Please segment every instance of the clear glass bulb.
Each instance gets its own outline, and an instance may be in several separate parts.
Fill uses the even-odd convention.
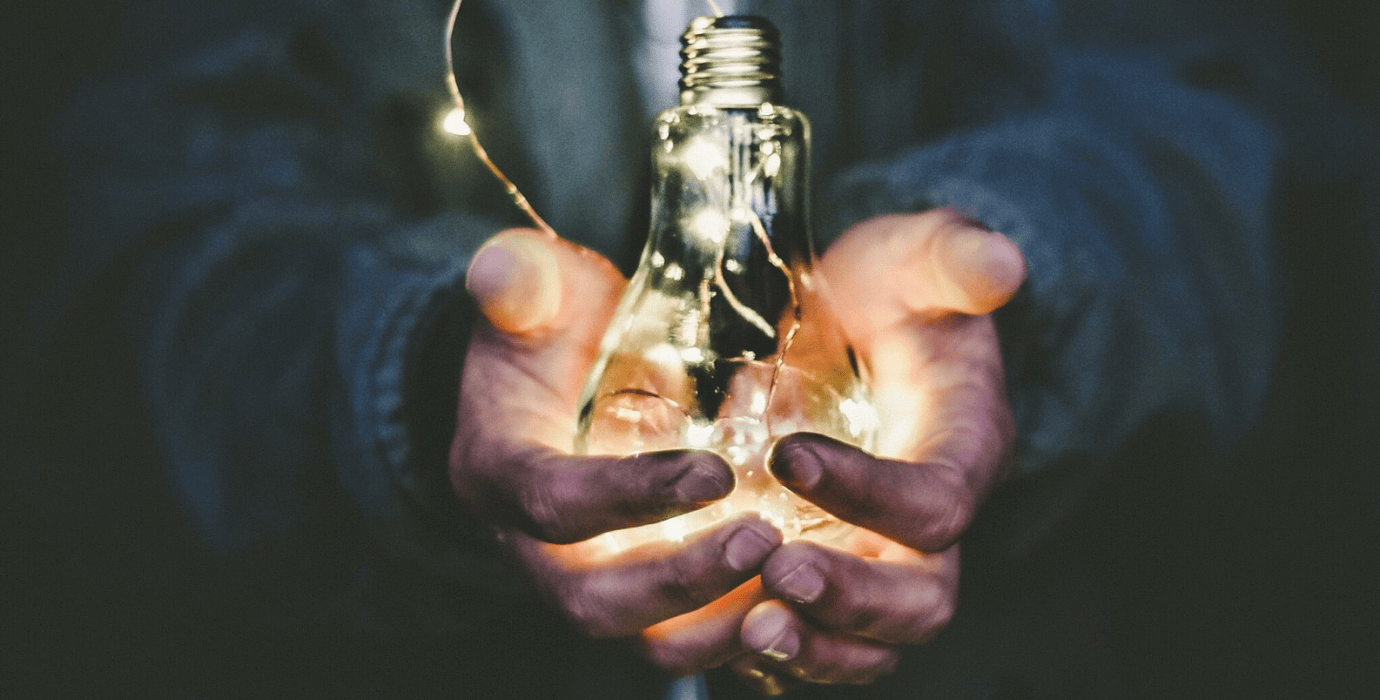
[[[786,490],[766,469],[766,457],[777,438],[799,431],[820,433],[870,450],[879,423],[854,360],[818,279],[812,276],[813,253],[808,227],[809,124],[804,115],[776,103],[776,32],[758,18],[729,17],[697,19],[686,33],[685,68],[681,105],[659,114],[654,125],[651,233],[641,261],[616,311],[583,394],[575,449],[584,454],[622,454],[674,448],[712,449],[733,466],[738,483],[730,497],[698,511],[642,527],[610,533],[609,543],[620,549],[653,540],[676,540],[740,511],[758,511],[789,538],[839,539],[852,528]],[[758,76],[747,75],[744,56],[760,55]],[[714,75],[697,83],[690,72],[707,70]],[[757,46],[756,53],[742,51],[745,43]],[[715,62],[715,50],[730,58]]]

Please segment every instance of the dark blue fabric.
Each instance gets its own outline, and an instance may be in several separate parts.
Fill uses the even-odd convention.
[[[288,548],[356,573],[332,579],[333,590],[296,591],[351,627],[427,633],[472,629],[523,599],[522,586],[448,497],[443,458],[469,309],[461,288],[471,251],[515,216],[464,147],[435,128],[447,108],[440,41],[445,2],[213,2],[133,3],[122,52],[105,78],[73,106],[60,134],[72,178],[75,255],[68,267],[71,294],[117,295],[168,479],[204,545],[232,558]],[[1280,109],[1264,34],[1219,32],[1224,23],[1183,3],[1120,2],[1118,22],[1085,22],[1086,3],[1009,0],[916,3],[814,1],[749,3],[778,23],[785,37],[788,99],[815,120],[821,240],[870,215],[954,205],[1016,240],[1029,261],[1029,283],[999,318],[1019,431],[1016,513],[1004,538],[1012,555],[1027,554],[1078,500],[1107,457],[1152,417],[1187,412],[1203,419],[1219,447],[1237,439],[1256,414],[1276,345],[1276,281],[1270,217],[1280,162],[1297,143],[1298,114]],[[633,42],[623,3],[586,0],[542,4],[467,0],[456,48],[479,134],[560,232],[620,260],[630,260],[641,237],[642,114],[622,52]],[[91,280],[122,259],[139,269],[128,286],[92,289]]]

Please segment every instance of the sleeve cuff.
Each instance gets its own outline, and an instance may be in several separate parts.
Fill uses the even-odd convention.
[[[447,597],[493,612],[525,590],[504,563],[493,539],[459,507],[448,482],[447,453],[456,418],[456,398],[464,349],[474,309],[463,287],[468,259],[483,239],[501,227],[474,217],[452,215],[394,234],[388,243],[347,250],[344,298],[355,300],[343,307],[337,349],[348,409],[335,441],[342,483],[381,536],[388,550],[472,591]]]

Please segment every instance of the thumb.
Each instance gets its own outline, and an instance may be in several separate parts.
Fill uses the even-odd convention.
[[[952,217],[943,221],[928,239],[923,253],[930,283],[930,297],[911,308],[924,308],[924,301],[943,310],[974,315],[989,314],[1011,299],[1025,279],[1026,271],[1024,258],[1014,243],[1003,235],[986,230],[961,217]]]
[[[568,450],[576,405],[583,382],[596,358],[599,341],[626,284],[617,269],[603,257],[548,232],[531,229],[510,229],[497,234],[476,253],[470,265],[466,285],[489,324],[477,324],[466,351],[461,387],[461,429],[457,437],[483,429],[495,429]]]
[[[840,317],[854,342],[863,342],[877,333],[917,318],[932,319],[956,313],[977,316],[987,314],[1009,301],[1026,279],[1026,261],[1011,239],[983,228],[954,209],[935,209],[920,213],[878,216],[856,224],[828,249],[819,266],[838,309],[849,311]]]
[[[550,235],[532,229],[509,229],[498,234],[485,243],[472,258],[466,277],[466,289],[475,299],[481,311],[492,326],[506,334],[527,335],[553,323],[560,311],[562,292],[561,271],[557,259],[559,241]]]

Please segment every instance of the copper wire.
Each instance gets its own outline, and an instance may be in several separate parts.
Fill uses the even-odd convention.
[[[513,203],[530,218],[537,228],[552,236],[556,236],[554,229],[538,214],[518,188],[492,160],[480,142],[475,127],[467,123],[469,140],[476,155],[494,176],[501,182]],[[462,115],[466,115],[464,101],[459,89],[454,67],[452,42],[459,11],[463,0],[456,0],[451,9],[446,25],[444,41],[444,54],[446,65],[446,85],[456,106]]]

